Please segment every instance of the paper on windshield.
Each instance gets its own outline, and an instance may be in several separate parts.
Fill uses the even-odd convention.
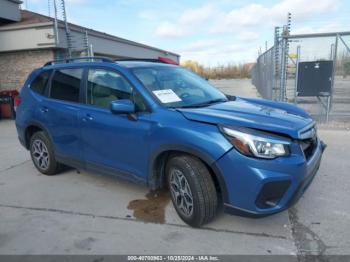
[[[164,90],[157,90],[153,91],[153,92],[162,103],[170,103],[182,101],[180,97],[178,97],[176,93],[171,89],[166,89]]]

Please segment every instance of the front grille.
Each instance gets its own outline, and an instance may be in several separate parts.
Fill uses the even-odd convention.
[[[306,159],[307,160],[309,160],[313,154],[316,148],[317,144],[317,138],[316,136],[313,138],[302,140],[300,141],[300,145]]]

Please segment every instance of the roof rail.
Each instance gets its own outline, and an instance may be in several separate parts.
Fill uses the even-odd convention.
[[[157,58],[151,59],[153,58],[127,58],[113,60],[116,62],[125,61],[136,61],[153,62],[157,63],[174,64],[178,64],[177,62],[172,60],[172,59],[161,57]]]
[[[47,66],[57,64],[71,63],[72,62],[82,60],[89,60],[86,62],[93,62],[97,61],[113,63],[115,62],[112,59],[104,57],[92,56],[94,57],[83,57],[69,58],[56,60],[50,61],[44,64],[44,66]]]
[[[121,59],[117,59],[113,60],[116,62],[129,61],[138,61],[143,62],[141,61],[147,62],[151,62],[164,63],[164,62],[158,59],[141,58],[140,58],[125,58]]]

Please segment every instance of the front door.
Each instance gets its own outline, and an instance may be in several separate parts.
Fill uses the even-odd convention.
[[[149,149],[148,142],[148,136],[151,125],[150,118],[150,113],[146,111],[142,100],[136,98],[138,112],[136,114],[136,119],[131,119],[128,115],[124,114],[117,115],[110,112],[110,102],[120,99],[126,99],[135,100],[136,92],[128,81],[118,72],[110,69],[98,68],[90,68],[87,73],[86,96],[86,105],[82,107],[80,114],[79,120],[82,124],[82,140],[84,157],[88,168],[96,168],[102,171],[109,171],[117,175],[123,173],[130,176],[133,175],[142,180],[146,180],[146,174]]]

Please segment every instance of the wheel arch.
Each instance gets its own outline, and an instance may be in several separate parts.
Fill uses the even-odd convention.
[[[150,188],[153,189],[164,187],[165,183],[165,166],[168,159],[172,156],[181,154],[193,156],[199,159],[205,164],[209,171],[213,180],[218,193],[220,194],[220,197],[223,203],[226,203],[228,199],[228,194],[225,182],[223,177],[218,169],[215,164],[216,159],[214,159],[206,154],[190,147],[185,146],[173,145],[168,145],[160,148],[153,153],[151,157],[148,175],[147,181]]]
[[[47,131],[40,123],[34,122],[30,122],[26,127],[24,132],[25,144],[26,149],[29,149],[30,145],[30,139],[34,133],[41,131],[45,132],[48,136],[48,138],[52,141],[51,137]]]

